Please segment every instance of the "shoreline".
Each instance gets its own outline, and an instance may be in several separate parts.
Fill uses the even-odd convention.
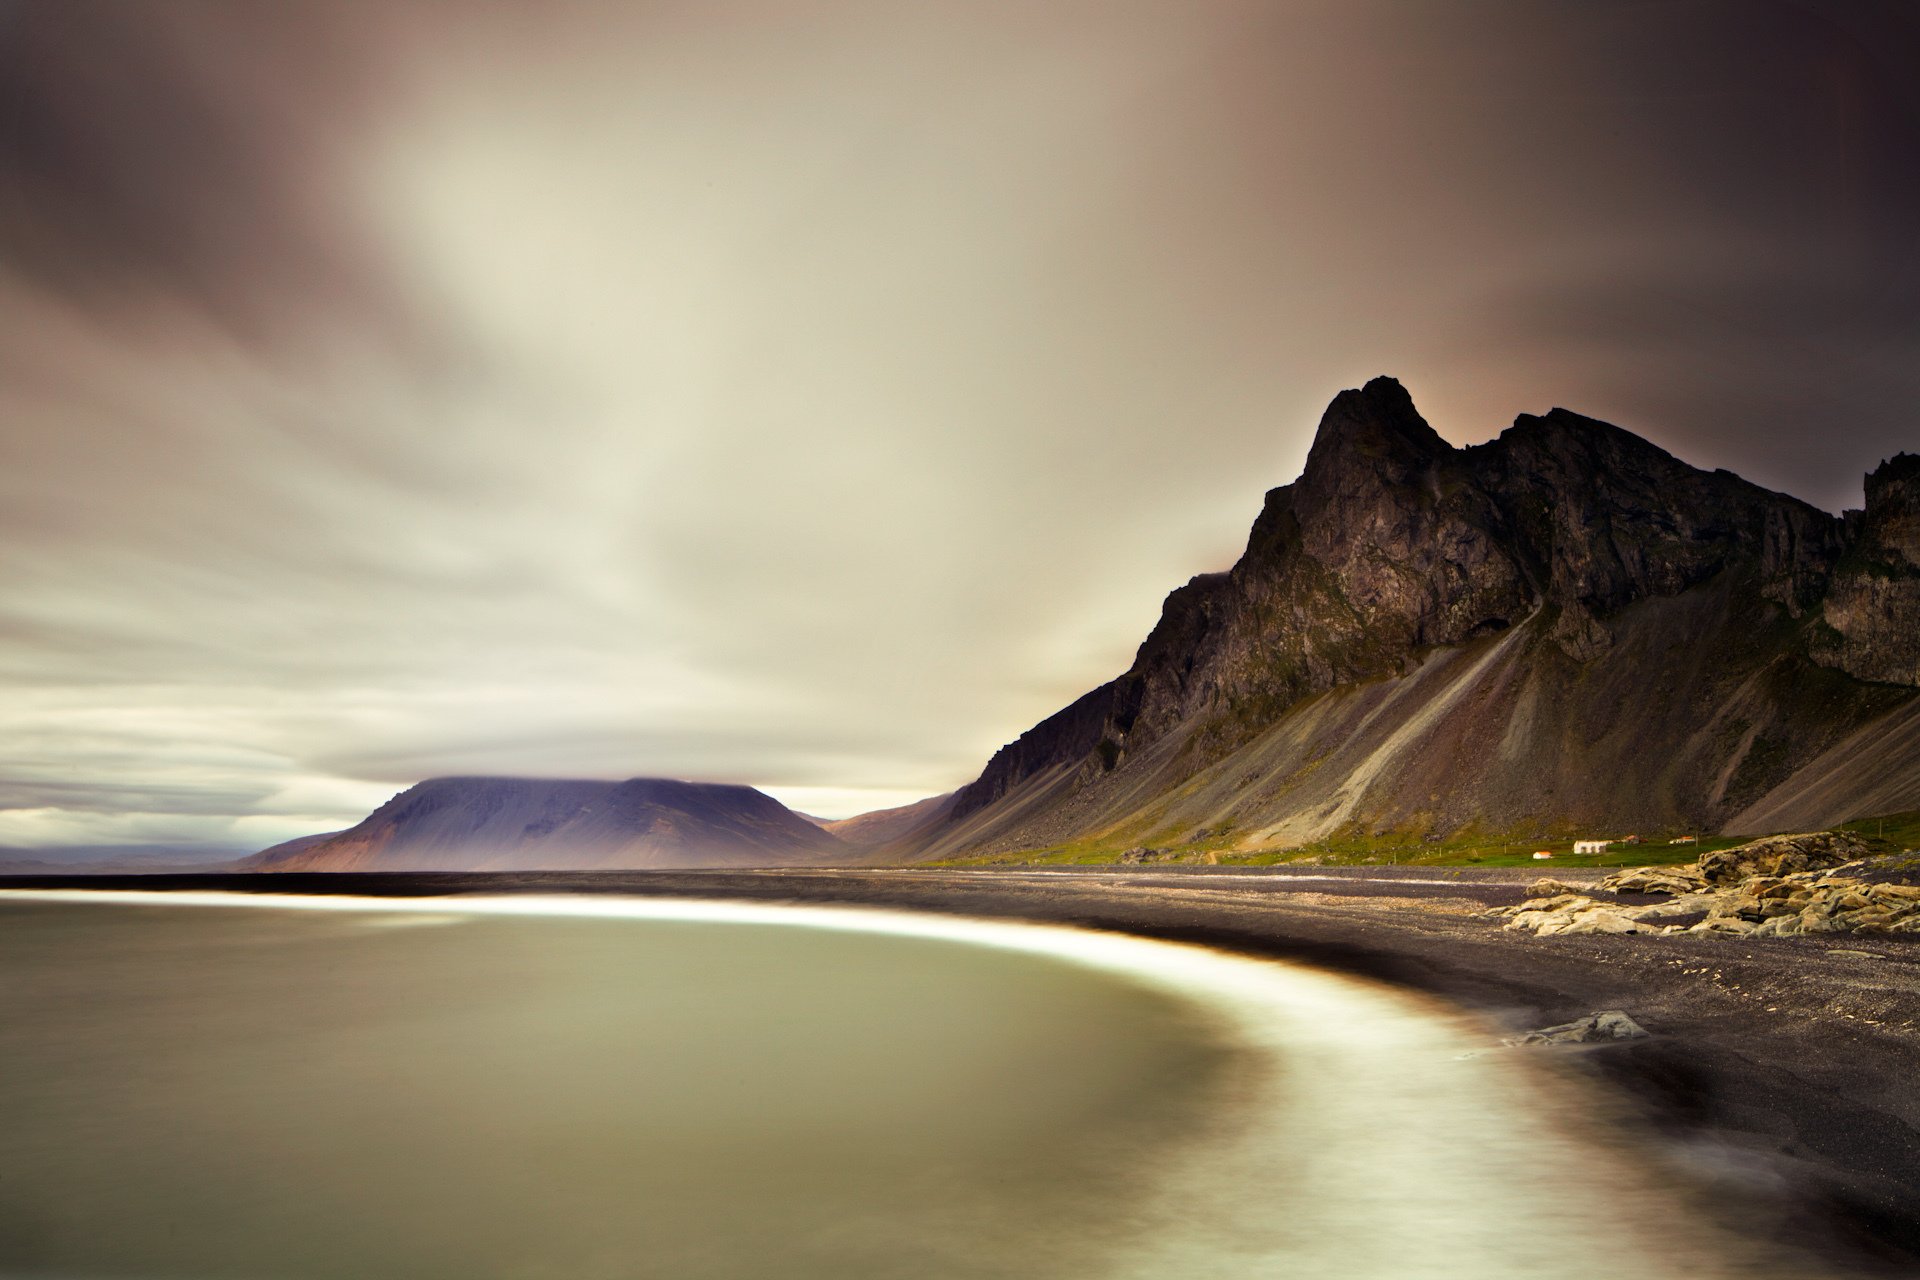
[[[1659,1164],[1741,1232],[1814,1255],[1840,1275],[1920,1275],[1920,1092],[1909,1083],[1920,1056],[1920,942],[1894,936],[1763,939],[1586,935],[1540,938],[1506,931],[1485,911],[1521,901],[1531,868],[1336,868],[1305,869],[853,870],[432,873],[305,873],[6,876],[0,887],[423,897],[478,893],[604,893],[879,907],[1077,925],[1298,962],[1423,993],[1478,1017],[1498,1037],[1562,1023],[1605,1009],[1623,1009],[1651,1033],[1646,1039],[1528,1052],[1547,1054],[1613,1100]]]

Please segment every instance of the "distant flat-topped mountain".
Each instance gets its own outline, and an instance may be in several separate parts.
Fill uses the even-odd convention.
[[[1091,849],[1208,838],[1243,848],[1285,847],[1344,833],[1493,831],[1572,826],[1599,831],[1804,829],[1920,803],[1920,457],[1898,455],[1867,478],[1865,510],[1839,518],[1721,471],[1699,471],[1630,432],[1563,410],[1522,418],[1493,442],[1454,449],[1426,424],[1399,383],[1382,377],[1331,402],[1299,480],[1270,492],[1239,563],[1174,591],[1131,668],[1000,749],[981,775],[889,846],[894,857],[929,857],[1077,844]]]
[[[262,871],[459,871],[788,866],[854,860],[849,846],[765,794],[748,787],[638,778],[620,782],[493,778],[437,778],[405,790],[349,830],[294,840],[258,853],[240,865]]]

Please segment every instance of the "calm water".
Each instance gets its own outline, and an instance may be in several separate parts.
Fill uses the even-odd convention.
[[[846,911],[587,899],[409,903],[314,899],[305,904],[0,894],[0,1275],[90,1277],[869,1277],[1592,1276],[1582,1237],[1637,1276],[1714,1273],[1718,1264],[1638,1245],[1600,1218],[1632,1213],[1658,1233],[1663,1203],[1625,1160],[1547,1126],[1538,1084],[1444,1016],[1362,983],[1184,948],[1075,931]]]

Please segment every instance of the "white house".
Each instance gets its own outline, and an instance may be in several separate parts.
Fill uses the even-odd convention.
[[[1592,855],[1605,853],[1611,842],[1606,840],[1578,840],[1574,843],[1573,852],[1577,855]]]

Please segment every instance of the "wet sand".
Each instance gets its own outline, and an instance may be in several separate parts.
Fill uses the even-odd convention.
[[[1533,1051],[1591,1081],[1594,1106],[1607,1123],[1634,1134],[1700,1207],[1747,1238],[1814,1252],[1839,1273],[1920,1275],[1920,945],[1894,937],[1745,940],[1722,937],[1537,937],[1506,933],[1484,911],[1522,898],[1532,869],[1315,869],[1308,871],[1157,869],[1073,871],[823,871],[10,878],[5,887],[184,889],[417,897],[474,893],[597,893],[874,906],[1071,924],[1302,961],[1435,995],[1483,1019],[1491,1052],[1501,1034],[1556,1024],[1602,1009],[1623,1008],[1652,1033],[1649,1038],[1588,1049]]]

